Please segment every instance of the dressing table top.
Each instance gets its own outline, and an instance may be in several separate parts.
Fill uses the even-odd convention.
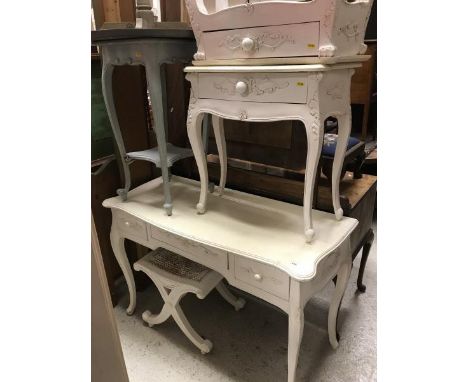
[[[215,193],[208,196],[209,210],[203,215],[198,215],[195,207],[199,196],[199,182],[179,177],[173,176],[171,182],[171,190],[175,201],[172,216],[168,218],[163,208],[164,198],[161,177],[135,188],[128,193],[128,199],[125,203],[118,197],[108,199],[103,202],[104,207],[121,210],[152,225],[182,237],[242,256],[272,265],[284,271],[297,280],[305,281],[314,278],[318,262],[339,247],[359,224],[356,219],[344,217],[341,221],[337,221],[334,214],[313,210],[314,229],[316,234],[311,244],[305,243],[303,237],[303,207],[291,204],[227,189],[222,197]]]

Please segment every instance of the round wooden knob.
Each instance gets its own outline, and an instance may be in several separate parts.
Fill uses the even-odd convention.
[[[131,223],[130,225],[130,222],[126,221],[125,224],[125,226],[130,227]]]
[[[263,275],[256,273],[258,274],[254,274],[254,279],[258,281],[261,281],[263,277],[261,276]]]
[[[254,40],[248,37],[247,37],[243,39],[241,45],[242,43],[242,49],[247,52],[248,52],[252,51],[255,45],[255,44]]]
[[[243,95],[247,94],[248,90],[248,85],[244,81],[240,81],[236,83],[236,92],[241,95]]]

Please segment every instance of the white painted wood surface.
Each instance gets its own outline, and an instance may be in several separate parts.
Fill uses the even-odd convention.
[[[118,197],[107,199],[102,205],[112,209],[113,219],[111,235],[114,252],[121,266],[129,288],[130,298],[129,314],[133,313],[136,303],[136,294],[134,281],[123,243],[126,238],[152,249],[161,247],[202,264],[218,272],[232,285],[256,296],[278,307],[289,315],[288,370],[288,382],[294,382],[304,323],[304,307],[313,295],[319,291],[337,275],[337,285],[330,305],[328,330],[331,345],[335,348],[337,344],[336,323],[339,309],[349,277],[349,271],[351,267],[350,235],[359,223],[353,218],[344,218],[338,222],[332,214],[313,210],[316,237],[312,245],[305,244],[302,239],[302,208],[294,205],[227,189],[222,196],[216,193],[208,195],[210,209],[204,216],[197,215],[193,207],[199,195],[200,183],[173,175],[171,183],[174,199],[178,199],[171,217],[167,216],[161,206],[164,199],[163,184],[161,177],[130,191],[126,203]],[[129,217],[129,225],[118,223],[123,216]],[[142,224],[134,224],[135,219]]]
[[[348,64],[328,65],[237,66],[212,67],[208,66],[186,67],[187,79],[191,82],[192,88],[187,120],[187,131],[200,175],[201,185],[200,199],[196,206],[199,213],[203,215],[207,211],[208,177],[205,151],[202,142],[201,125],[204,114],[211,114],[219,118],[214,125],[215,136],[221,161],[221,190],[225,184],[227,167],[225,138],[223,132],[218,129],[218,120],[223,118],[243,121],[260,122],[299,120],[304,124],[307,137],[307,155],[304,188],[304,234],[307,242],[311,243],[315,234],[311,212],[315,180],[323,141],[325,120],[330,117],[338,118],[338,136],[333,165],[332,180],[332,192],[335,215],[339,221],[343,216],[343,210],[340,205],[339,190],[342,169],[351,128],[351,117],[350,96],[351,78],[360,63],[346,63]]]
[[[167,242],[169,237],[194,241],[190,252],[197,256],[194,261],[200,262],[205,257],[206,266],[212,268],[225,267],[228,263],[215,260],[219,255],[230,253],[270,265],[281,270],[299,281],[306,281],[315,277],[318,263],[342,244],[358,224],[357,220],[345,217],[338,222],[332,214],[316,210],[312,210],[317,235],[312,245],[307,245],[302,238],[302,207],[291,204],[227,189],[221,197],[216,193],[208,195],[210,208],[204,216],[197,215],[194,207],[199,197],[200,183],[173,175],[171,183],[175,200],[177,198],[179,206],[174,207],[172,218],[168,219],[161,207],[163,198],[162,179],[158,178],[142,185],[130,191],[126,203],[117,197],[105,200],[102,206],[113,209],[113,224],[120,220],[123,213],[131,219],[137,219],[141,224],[141,230],[150,234],[143,233],[135,234],[134,229],[126,229],[127,225],[115,224],[114,228],[118,233],[125,232],[126,237],[137,242],[148,242],[159,237],[161,241]],[[173,246],[177,245],[176,239],[168,244]]]
[[[195,60],[220,59],[237,59],[269,57],[286,57],[307,56],[330,57],[349,56],[366,53],[364,38],[373,0],[358,0],[351,2],[347,0],[313,0],[309,1],[293,0],[260,0],[248,2],[244,0],[226,1],[194,0],[186,0],[187,9],[197,42],[198,52],[194,55]],[[311,30],[312,22],[320,31]]]

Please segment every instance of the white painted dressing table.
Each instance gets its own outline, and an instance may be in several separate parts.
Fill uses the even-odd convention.
[[[350,235],[358,224],[357,220],[345,217],[338,222],[332,214],[319,211],[312,211],[315,224],[316,237],[312,245],[306,244],[302,238],[303,230],[302,207],[261,197],[226,189],[223,195],[216,193],[208,195],[210,209],[202,217],[192,208],[199,196],[200,182],[172,176],[171,190],[177,202],[174,206],[172,217],[168,217],[162,207],[164,195],[162,178],[158,178],[130,191],[126,203],[119,196],[107,200],[102,204],[112,210],[113,220],[111,232],[111,242],[114,253],[123,271],[130,293],[130,303],[126,313],[132,314],[136,305],[136,294],[134,278],[125,250],[124,240],[129,239],[152,249],[162,247],[206,266],[220,273],[232,285],[277,306],[289,315],[288,368],[288,382],[294,382],[304,323],[304,307],[311,297],[337,276],[336,287],[330,306],[328,322],[329,339],[333,349],[338,346],[336,324],[339,308],[349,277],[352,265],[349,241]]]
[[[203,116],[207,113],[213,115],[213,125],[221,166],[220,190],[222,194],[226,179],[227,163],[226,144],[224,135],[223,118],[245,121],[258,122],[297,120],[303,122],[307,135],[307,153],[304,192],[304,234],[308,243],[312,242],[314,231],[312,220],[313,187],[323,143],[325,120],[329,117],[337,118],[339,127],[337,144],[332,173],[332,190],[334,210],[338,221],[343,217],[343,210],[340,205],[339,188],[343,163],[351,130],[351,117],[350,94],[351,79],[355,68],[360,67],[361,63],[346,63],[348,64],[326,65],[241,66],[192,66],[184,69],[192,86],[187,122],[188,135],[197,164],[201,181],[201,194],[196,208],[201,215],[207,210],[208,176],[206,158],[201,132]]]

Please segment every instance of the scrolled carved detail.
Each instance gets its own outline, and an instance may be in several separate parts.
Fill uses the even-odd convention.
[[[353,23],[349,23],[345,25],[338,28],[338,34],[342,34],[345,35],[349,42],[350,39],[354,39],[357,41],[360,34],[359,26],[357,23],[351,24]]]
[[[248,119],[248,114],[246,110],[242,110],[240,113],[239,118],[240,121],[243,121]]]
[[[264,32],[257,36],[248,36],[248,38],[252,39],[254,43],[253,51],[258,51],[262,48],[266,48],[274,50],[284,44],[287,43],[294,45],[295,41],[290,35],[286,35],[279,32]],[[221,47],[224,47],[230,50],[235,51],[233,50],[243,49],[243,45],[242,43],[245,37],[238,34],[226,36],[218,45]]]
[[[193,117],[192,113],[196,103],[198,100],[193,89],[194,88],[191,88],[190,93],[190,98],[187,116],[187,122],[188,124],[192,123],[192,117]]]
[[[273,80],[268,77],[265,77],[260,79],[256,78],[250,78],[242,79],[242,81],[246,83],[248,88],[247,94],[253,94],[259,96],[266,94],[272,94],[279,90],[285,89],[290,85],[288,81],[284,81],[280,82]],[[225,94],[236,95],[236,85],[239,81],[226,79],[219,82],[215,82],[213,85],[215,89]]]
[[[199,47],[201,42],[202,32],[200,26],[196,20],[195,16],[195,11],[196,11],[190,0],[185,0],[187,11],[190,21],[191,26],[197,42],[197,44]],[[206,55],[202,52],[197,52],[194,56],[195,61],[196,60],[204,60]]]

